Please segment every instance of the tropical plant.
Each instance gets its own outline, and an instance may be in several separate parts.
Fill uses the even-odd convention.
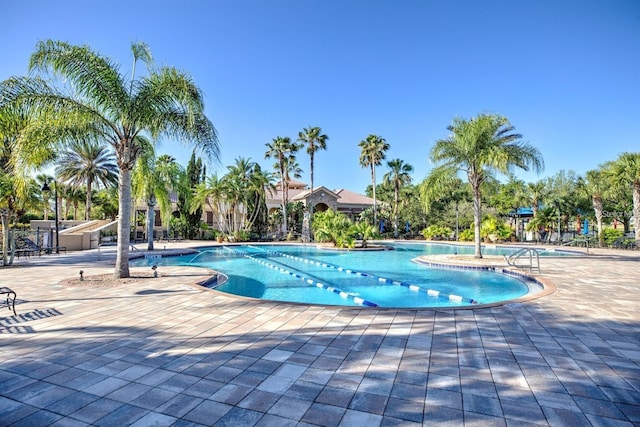
[[[350,234],[351,220],[344,214],[329,209],[323,212],[316,212],[312,224],[314,235],[318,241],[334,243],[338,247],[351,247],[354,243],[353,237]]]
[[[422,234],[425,239],[430,240],[441,240],[447,238],[451,235],[452,231],[450,228],[434,224],[429,226],[422,230]]]
[[[284,234],[288,232],[286,211],[287,199],[286,195],[288,182],[287,176],[289,172],[288,165],[293,162],[290,156],[294,154],[299,148],[299,146],[291,142],[290,137],[279,137],[274,138],[271,143],[266,143],[267,150],[265,153],[265,159],[275,158],[277,162],[276,164],[282,192],[282,204],[281,208],[283,213],[282,217],[283,223],[282,225]]]
[[[640,242],[640,153],[631,153],[627,152],[622,154],[615,160],[607,171],[608,176],[614,184],[626,185],[632,188],[634,226],[635,238],[636,242]]]
[[[543,160],[538,150],[527,143],[521,141],[521,135],[513,132],[514,128],[504,116],[481,114],[470,120],[456,118],[448,128],[451,134],[448,138],[437,141],[431,151],[430,157],[437,165],[421,185],[421,197],[426,206],[438,196],[440,190],[450,184],[460,171],[466,173],[473,197],[475,248],[475,257],[482,259],[480,231],[482,215],[482,185],[496,173],[507,174],[515,167],[525,170],[532,168],[537,171],[543,168]]]
[[[146,219],[147,249],[154,250],[155,205],[159,205],[162,222],[166,224],[170,224],[169,220],[172,208],[171,199],[171,194],[179,185],[185,172],[172,156],[165,154],[156,157],[154,147],[147,147],[138,159],[132,174],[132,192],[136,200],[142,200],[146,203],[147,209]]]
[[[506,240],[511,236],[511,229],[504,222],[500,220],[496,217],[491,215],[486,217],[482,222],[480,232],[481,232],[481,236],[485,241]]]
[[[605,228],[603,231],[603,244],[606,244],[608,246],[612,246],[618,241],[623,238],[624,234],[623,230],[614,228]]]
[[[559,243],[562,239],[562,233],[563,229],[568,230],[571,219],[591,210],[591,198],[586,196],[581,190],[581,177],[574,171],[570,170],[568,171],[562,170],[544,180],[547,190],[547,196],[544,202],[546,206],[550,206],[556,209],[557,213],[557,232],[556,238]]]
[[[521,229],[520,222],[522,214],[522,208],[526,208],[530,201],[528,188],[525,182],[519,179],[513,174],[509,174],[507,182],[500,186],[495,199],[495,203],[500,215],[504,216],[508,216],[515,220],[515,232],[517,237],[521,237]]]
[[[313,127],[309,126],[308,128],[303,128],[303,131],[299,132],[298,137],[298,141],[302,143],[306,147],[306,151],[309,155],[310,161],[310,192],[313,193],[314,187],[314,159],[316,151],[321,150],[326,150],[326,142],[329,138],[327,135],[323,134],[320,127]],[[312,217],[313,214],[313,206],[309,206],[309,212]]]
[[[528,202],[531,206],[534,219],[537,215],[541,202],[547,198],[547,188],[545,182],[541,180],[538,181],[527,183],[527,190]]]
[[[372,191],[374,203],[373,207],[374,217],[374,224],[377,224],[377,211],[376,188],[376,166],[379,166],[386,156],[386,152],[391,147],[384,138],[370,133],[367,138],[359,143],[361,150],[359,160],[361,167],[368,167],[371,169]]]
[[[50,84],[38,77],[12,77],[0,84],[0,108],[28,108],[34,123],[21,133],[17,146],[18,164],[39,166],[51,158],[46,155],[73,140],[90,140],[106,142],[113,147],[119,170],[119,207],[118,242],[114,276],[119,279],[129,277],[129,244],[131,201],[131,172],[144,147],[138,144],[138,137],[147,134],[155,139],[163,135],[174,138],[184,143],[193,143],[212,158],[217,158],[219,146],[215,128],[205,115],[202,93],[188,75],[172,67],[152,68],[150,49],[143,43],[132,44],[133,68],[129,82],[120,72],[117,63],[87,47],[49,40],[38,43],[30,61],[30,70],[47,75],[50,71],[62,78],[57,84]],[[135,65],[140,60],[148,64],[148,74],[142,77],[135,76]]]
[[[91,140],[80,140],[72,142],[60,156],[57,161],[55,172],[59,179],[76,187],[86,184],[85,215],[85,220],[91,219],[91,201],[93,184],[98,183],[105,187],[116,186],[118,181],[118,166],[112,151],[106,146]]]
[[[475,239],[474,227],[471,224],[470,228],[465,229],[461,232],[460,233],[458,238],[459,240],[464,242],[469,241],[474,241]]]
[[[194,150],[187,164],[185,172],[182,176],[182,179],[177,188],[177,215],[183,218],[181,230],[179,234],[183,237],[189,239],[193,239],[197,237],[201,229],[202,208],[198,207],[192,210],[193,204],[191,201],[194,189],[202,182],[206,180],[206,168],[201,158],[196,156],[195,150]]]
[[[0,223],[2,227],[2,265],[9,265],[13,263],[15,244],[15,237],[11,231],[10,225],[30,208],[41,207],[47,204],[37,197],[40,193],[39,188],[34,180],[25,174],[25,170],[16,163],[16,145],[21,132],[29,125],[29,116],[22,110],[11,108],[0,109]]]
[[[315,153],[319,150],[326,150],[329,137],[322,133],[322,129],[317,126],[312,127],[310,126],[307,128],[303,128],[302,132],[298,132],[298,142],[301,142],[303,146],[307,146],[307,153],[309,156],[309,170],[311,182],[311,191],[313,194],[313,176]],[[314,214],[312,210],[310,214]]]
[[[604,243],[603,224],[604,198],[605,194],[609,186],[604,176],[603,169],[597,170],[590,170],[585,173],[585,178],[582,182],[584,191],[591,197],[598,233],[598,241],[601,247]]]
[[[553,206],[548,206],[538,210],[537,216],[535,216],[528,222],[526,227],[527,231],[534,231],[538,234],[541,241],[550,241],[551,235],[550,231],[555,229],[559,217],[557,209]]]
[[[119,204],[118,197],[118,189],[114,187],[115,188],[109,188],[98,190],[95,194],[95,206],[92,213],[98,218],[116,220],[118,213],[118,208]]]
[[[404,163],[404,161],[400,159],[395,159],[387,162],[387,166],[391,169],[383,177],[384,182],[393,186],[394,190],[394,201],[393,205],[394,225],[394,237],[398,238],[399,233],[398,228],[398,222],[400,199],[399,201],[400,191],[402,187],[411,183],[411,178],[410,173],[414,170],[412,165]]]
[[[356,238],[361,240],[361,244],[362,248],[367,248],[369,240],[377,238],[379,235],[376,227],[364,221],[360,221],[350,227],[349,234]]]
[[[224,233],[230,232],[226,222],[221,220],[222,216],[226,215],[224,182],[215,174],[213,174],[200,183],[193,189],[193,193],[190,202],[190,209],[192,212],[204,206],[208,206],[213,215],[213,220],[216,224],[217,229]]]

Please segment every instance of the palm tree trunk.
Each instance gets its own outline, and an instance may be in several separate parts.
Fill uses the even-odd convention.
[[[398,226],[398,216],[399,194],[399,184],[396,180],[395,184],[394,193],[394,237],[397,238],[399,237]]]
[[[593,195],[592,200],[592,204],[594,211],[597,225],[598,233],[598,241],[600,246],[603,246],[604,242],[603,239],[603,226],[602,222],[603,216],[603,205],[602,200],[599,196]]]
[[[481,237],[480,232],[482,216],[481,207],[481,200],[480,183],[474,182],[476,181],[471,179],[468,181],[472,182],[473,203],[474,221],[474,233],[475,251],[474,258],[483,258],[481,251]]]
[[[636,242],[640,242],[640,181],[633,182],[633,204],[634,224],[635,238]]]
[[[313,149],[310,154],[310,174],[311,190],[310,194],[312,195],[313,194],[314,186],[314,154]],[[308,208],[309,212],[309,229],[311,229],[311,223],[313,215],[313,211],[314,207],[312,202]]]
[[[375,166],[375,162],[372,162],[371,165],[372,187],[372,193],[374,202],[373,206],[374,210],[374,226],[377,226],[377,213],[376,192],[376,183]]]
[[[285,185],[284,166],[283,160],[281,161],[280,166],[281,184],[282,188],[282,203],[283,225],[283,230],[286,236],[287,230],[287,219],[286,204],[287,196],[286,198],[287,185]]]
[[[85,202],[86,209],[85,210],[85,220],[89,220],[91,215],[91,200],[92,182],[89,180],[87,180],[87,192]]]
[[[4,266],[8,265],[9,243],[9,217],[8,212],[6,213],[3,212],[0,216],[1,216],[2,229],[3,233],[2,234],[3,239],[2,246],[2,265]]]
[[[148,250],[150,251],[154,250],[154,236],[155,212],[154,208],[155,206],[155,201],[151,197],[147,202],[147,230]]]
[[[119,206],[117,251],[114,276],[116,278],[126,278],[130,277],[129,266],[129,254],[131,214],[131,170],[127,168],[120,168],[119,180],[118,182],[120,198],[119,199]]]

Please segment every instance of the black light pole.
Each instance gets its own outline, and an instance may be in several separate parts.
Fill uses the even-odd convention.
[[[54,214],[55,220],[56,243],[56,254],[60,253],[59,252],[59,235],[58,212],[58,201],[57,186],[54,180],[54,202],[55,216]],[[45,181],[42,188],[43,192],[51,190],[49,186],[47,181]]]

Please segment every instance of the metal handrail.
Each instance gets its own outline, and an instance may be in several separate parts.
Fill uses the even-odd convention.
[[[508,256],[510,257],[506,258],[508,265],[513,266],[517,268],[521,268],[516,263],[517,259],[521,258],[528,254],[529,258],[529,264],[528,266],[530,274],[534,268],[533,257],[535,255],[536,264],[535,267],[540,275],[539,253],[537,249],[533,248],[523,248]]]

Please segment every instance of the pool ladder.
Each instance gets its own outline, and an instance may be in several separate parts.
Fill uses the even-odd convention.
[[[513,266],[517,268],[524,268],[528,267],[529,273],[532,273],[533,269],[537,269],[538,275],[540,272],[539,253],[537,249],[533,248],[523,248],[508,256],[504,255],[508,265]],[[521,266],[517,266],[517,260],[521,258],[525,258],[528,254],[528,266],[526,264]],[[535,259],[535,265],[533,264]]]

